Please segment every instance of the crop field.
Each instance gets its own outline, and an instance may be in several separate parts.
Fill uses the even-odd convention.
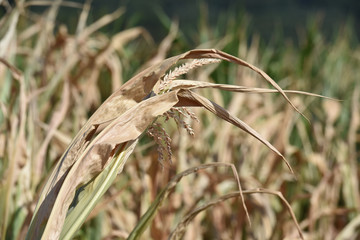
[[[18,1],[12,5],[5,1],[0,1],[4,10],[0,20],[0,239],[232,239],[360,239],[360,47],[351,24],[344,24],[332,39],[325,38],[316,21],[310,22],[299,34],[298,43],[276,37],[265,43],[260,36],[247,31],[248,18],[224,19],[216,26],[208,24],[208,15],[199,16],[198,30],[190,43],[176,20],[171,20],[159,10],[159,16],[168,35],[156,41],[148,30],[138,26],[123,28],[111,34],[103,30],[110,24],[123,17],[127,9],[119,8],[90,21],[91,1],[83,3],[67,1]],[[67,8],[78,9],[71,27],[58,17]],[[40,5],[44,11],[31,11],[31,7]]]

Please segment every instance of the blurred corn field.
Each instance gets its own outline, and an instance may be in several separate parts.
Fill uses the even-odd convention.
[[[14,7],[5,1],[0,2],[6,10],[0,22],[0,239],[36,239],[37,231],[51,232],[47,222],[55,213],[41,222],[36,216],[45,211],[39,204],[61,176],[75,176],[93,184],[79,187],[69,180],[63,182],[76,187],[68,205],[59,205],[55,210],[67,215],[63,232],[61,228],[55,238],[94,239],[255,239],[359,239],[360,217],[359,171],[360,155],[360,49],[350,25],[345,25],[333,41],[326,41],[315,23],[309,25],[299,37],[299,45],[279,40],[265,46],[258,35],[248,36],[245,17],[240,22],[230,19],[213,28],[206,24],[206,14],[202,17],[196,37],[197,49],[212,48],[222,51],[208,50],[188,51],[190,47],[175,21],[171,21],[159,13],[169,33],[158,45],[146,30],[135,26],[108,36],[100,30],[122,16],[126,9],[117,9],[88,25],[91,0],[83,4],[57,0],[51,2],[18,0]],[[82,216],[84,223],[79,230],[72,226],[85,204],[79,199],[101,183],[107,175],[88,168],[91,173],[72,170],[81,168],[74,163],[64,161],[67,151],[78,158],[95,140],[108,144],[108,138],[118,142],[119,136],[100,135],[112,124],[116,116],[106,117],[108,113],[104,106],[120,92],[125,96],[127,92],[134,94],[122,111],[135,106],[129,118],[141,118],[143,112],[152,111],[156,116],[145,121],[141,128],[146,134],[136,135],[138,140],[116,145],[108,155],[109,163],[103,167],[105,173],[111,167],[119,171],[96,202],[89,215]],[[57,20],[58,13],[66,7],[80,9],[74,33]],[[139,91],[138,82],[125,83],[134,76],[134,80],[153,75],[159,79],[151,94]],[[47,9],[41,14],[29,11],[29,7],[40,4]],[[69,151],[68,145],[83,135],[84,145],[77,145]],[[260,134],[253,133],[232,116],[236,116]],[[341,100],[325,99],[305,92],[322,95]],[[283,157],[287,159],[294,173],[288,170]],[[265,72],[277,81],[270,82]],[[205,99],[210,99],[219,105],[212,105]],[[122,135],[125,129],[119,128],[117,134]],[[208,59],[190,61],[186,58]],[[272,85],[277,91],[267,90]],[[231,55],[247,60],[243,62]],[[293,106],[283,96],[288,96]],[[222,112],[221,105],[229,112]]]

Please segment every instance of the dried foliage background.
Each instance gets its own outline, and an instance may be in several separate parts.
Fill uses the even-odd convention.
[[[216,102],[254,128],[289,160],[297,178],[296,180],[279,157],[251,136],[201,109],[192,109],[198,121],[189,113],[175,115],[181,124],[165,117],[159,119],[154,128],[171,144],[171,164],[165,155],[159,162],[158,146],[151,136],[143,136],[121,173],[76,235],[76,239],[105,239],[126,238],[161,191],[175,175],[206,163],[222,162],[236,167],[244,190],[262,188],[280,192],[290,204],[306,239],[358,239],[360,222],[359,166],[360,156],[360,82],[358,78],[360,66],[360,49],[353,37],[351,26],[346,26],[339,30],[338,37],[331,42],[325,41],[316,24],[310,25],[303,35],[299,46],[283,41],[264,45],[258,36],[247,37],[246,19],[236,22],[230,19],[220,26],[225,32],[208,26],[204,15],[198,30],[198,48],[216,48],[240,57],[268,73],[282,88],[306,91],[341,99],[341,102],[294,94],[288,96],[309,119],[310,124],[288,105],[279,94],[231,93],[213,89],[198,89],[198,93]],[[15,9],[3,1],[4,7],[9,10],[0,20],[0,193],[1,239],[24,239],[42,189],[52,170],[72,139],[103,101],[136,73],[163,60],[167,57],[186,52],[189,48],[187,41],[183,38],[176,22],[166,22],[170,34],[156,45],[145,29],[134,27],[109,36],[100,31],[102,27],[121,17],[125,9],[116,10],[88,26],[89,0],[85,5],[68,2],[56,1],[41,15],[28,10],[29,6],[38,2],[18,1]],[[266,194],[244,195],[252,223],[248,224],[240,198],[221,199],[222,196],[238,190],[231,167],[221,165],[196,170],[182,178],[163,202],[150,226],[143,234],[143,239],[166,239],[187,214],[192,220],[185,228],[184,239],[297,239],[299,234],[288,210],[279,197]],[[268,84],[251,70],[223,62],[190,71],[184,78],[216,83],[268,88]],[[58,11],[63,11],[64,6],[81,9],[75,33],[69,33],[66,26],[56,21]],[[195,216],[194,209],[208,205],[212,206]],[[170,154],[165,144],[159,154]]]

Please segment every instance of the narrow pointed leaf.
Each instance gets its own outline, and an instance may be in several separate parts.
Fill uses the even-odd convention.
[[[220,106],[204,97],[201,96],[193,92],[186,90],[182,90],[184,91],[179,92],[179,104],[176,106],[201,106],[219,117],[224,120],[243,130],[257,139],[265,145],[275,153],[282,158],[291,172],[294,173],[290,165],[283,155],[270,143],[265,139],[258,133],[244,122],[239,119]]]
[[[183,80],[179,79],[179,80],[172,81],[169,86],[169,89],[174,90],[181,89],[185,89],[192,90],[190,89],[208,88],[212,88],[217,89],[234,92],[247,93],[279,93],[279,91],[275,89],[259,88],[250,87],[235,85],[224,84],[220,84],[190,80]],[[305,95],[323,98],[335,101],[340,101],[337,99],[317,94],[302,91],[294,90],[283,90],[285,93]]]

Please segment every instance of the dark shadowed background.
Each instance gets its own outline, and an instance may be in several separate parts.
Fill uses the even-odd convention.
[[[296,39],[299,31],[311,22],[316,22],[322,30],[326,36],[330,38],[337,33],[338,28],[346,23],[354,24],[358,37],[360,33],[360,1],[352,0],[337,1],[335,0],[321,0],[317,1],[303,0],[244,0],[240,1],[232,0],[212,0],[204,1],[184,0],[180,1],[162,0],[153,1],[141,0],[126,0],[122,1],[112,0],[105,1],[93,0],[93,12],[94,16],[100,16],[105,12],[109,12],[118,7],[122,6],[126,7],[125,21],[122,26],[131,25],[139,25],[143,26],[150,31],[155,39],[159,39],[166,34],[157,13],[161,11],[172,19],[179,19],[180,29],[191,39],[192,33],[195,32],[199,23],[199,17],[203,14],[207,14],[208,24],[215,25],[227,18],[231,15],[233,19],[238,20],[246,14],[249,20],[247,28],[254,33],[259,33],[264,39],[270,39],[275,30],[276,34],[281,34],[286,38]]]
[[[260,34],[263,40],[268,41],[275,35],[279,35],[279,38],[285,39],[289,38],[296,41],[302,31],[310,26],[315,24],[328,39],[330,39],[339,34],[338,29],[347,24],[352,25],[358,39],[360,35],[360,1],[354,0],[345,0],[341,1],[333,0],[320,0],[316,1],[306,0],[244,0],[240,1],[232,0],[206,0],[208,1],[190,0],[175,1],[169,0],[157,0],[153,1],[143,0],[109,0],[105,1],[101,0],[93,0],[90,19],[95,20],[107,13],[109,13],[120,7],[124,7],[127,11],[121,18],[108,26],[103,30],[110,34],[135,26],[144,26],[156,40],[162,39],[168,32],[164,17],[171,19],[179,19],[181,33],[191,42],[194,42],[194,36],[198,30],[201,21],[207,18],[206,23],[212,26],[221,25],[230,20],[239,22],[239,25],[243,24],[242,19],[246,18],[246,28],[252,33]],[[72,29],[72,23],[76,22],[81,9],[66,8],[68,10],[60,12],[59,21],[60,22],[69,24],[70,32]],[[32,7],[32,11],[42,11],[46,7]],[[75,0],[78,2],[84,2],[84,0]]]

